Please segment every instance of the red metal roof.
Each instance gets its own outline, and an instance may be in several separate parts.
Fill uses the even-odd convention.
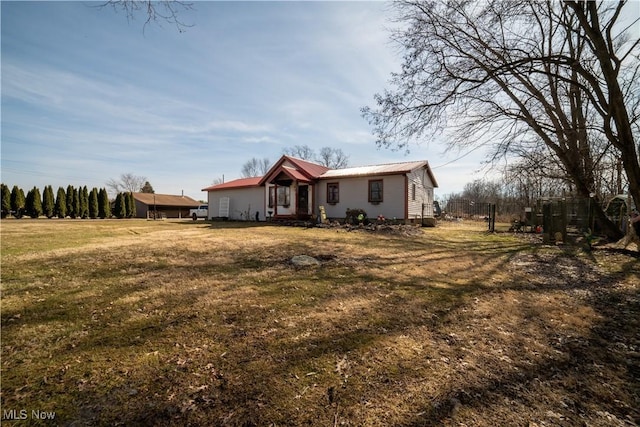
[[[288,161],[290,164],[294,165],[295,169],[287,167],[287,171],[297,171],[298,173],[297,177],[291,176],[298,180],[302,180],[309,183],[311,180],[316,179],[323,173],[329,170],[329,168],[321,165],[297,158],[285,155],[283,155],[261,180],[260,185],[264,184],[264,183],[273,179],[283,171],[284,163]],[[304,177],[304,179],[298,178],[299,177]]]
[[[283,166],[281,169],[284,173],[288,175],[298,181],[306,182],[310,182],[310,179],[297,169],[286,166]]]
[[[284,156],[300,170],[311,178],[317,178],[324,173],[331,169],[319,164],[288,156]]]
[[[259,186],[261,181],[262,177],[251,177],[247,178],[242,178],[226,182],[227,183],[218,184],[202,189],[202,191],[214,191],[235,188],[240,188],[255,187]]]

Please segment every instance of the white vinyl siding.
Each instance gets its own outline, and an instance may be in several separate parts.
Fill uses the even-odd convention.
[[[375,218],[380,215],[390,219],[404,219],[405,205],[405,175],[386,175],[384,176],[370,176],[325,180],[321,180],[317,186],[316,197],[318,197],[318,205],[324,205],[328,218],[340,219],[345,217],[347,209],[364,209],[369,218]],[[369,203],[369,184],[370,180],[382,180],[382,203]],[[327,203],[327,183],[339,184],[339,202],[334,204]]]
[[[208,191],[209,218],[217,218],[219,214],[220,199],[229,197],[229,215],[228,219],[235,220],[249,220],[254,221],[256,212],[259,212],[259,217],[260,221],[264,221],[266,217],[265,208],[265,200],[264,187],[250,187],[246,188],[241,188],[212,191]]]
[[[424,204],[424,217],[433,217],[433,187],[427,172],[423,167],[407,174],[408,184],[410,193],[413,193],[412,189],[415,184],[415,198],[410,194],[408,198],[408,220],[419,221],[422,217]]]

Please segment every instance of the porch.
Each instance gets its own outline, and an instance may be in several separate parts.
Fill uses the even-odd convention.
[[[283,170],[267,183],[267,218],[278,220],[307,220],[311,219],[314,213],[314,185],[307,179],[295,170],[283,166]]]

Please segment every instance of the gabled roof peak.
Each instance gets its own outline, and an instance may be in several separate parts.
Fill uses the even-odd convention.
[[[327,167],[307,160],[300,159],[296,157],[285,155],[283,155],[269,170],[264,176],[260,182],[261,185],[272,180],[280,173],[286,162],[293,164],[298,173],[310,180],[316,179],[326,171],[331,170]]]

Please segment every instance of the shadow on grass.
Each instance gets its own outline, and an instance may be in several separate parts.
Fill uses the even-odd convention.
[[[541,297],[555,291],[587,293],[584,302],[594,309],[601,320],[595,323],[585,337],[563,333],[550,327],[547,333],[556,355],[533,365],[518,364],[508,371],[500,374],[487,376],[479,385],[477,381],[466,381],[462,374],[454,386],[441,390],[439,397],[416,409],[416,415],[397,425],[406,426],[445,425],[456,422],[465,412],[484,411],[488,408],[507,402],[515,408],[532,408],[539,413],[530,422],[550,422],[556,425],[583,425],[593,423],[611,425],[634,425],[640,421],[640,412],[636,403],[640,398],[640,358],[637,351],[640,345],[637,333],[640,328],[640,290],[638,286],[640,274],[637,263],[631,259],[624,260],[620,272],[595,278],[574,280],[560,277],[557,282],[540,286],[525,284],[501,288],[519,291],[525,289]],[[572,247],[543,262],[547,267],[571,255]],[[635,282],[635,286],[618,286],[626,280]],[[546,410],[542,399],[552,400]],[[591,270],[592,264],[587,262],[581,267]],[[548,389],[553,389],[553,395],[545,394]],[[592,261],[593,257],[585,256],[585,260]],[[578,264],[585,262],[572,260]]]
[[[509,408],[554,411],[559,424],[573,424],[599,410],[621,419],[637,420],[638,383],[638,290],[616,287],[631,273],[639,275],[633,259],[611,275],[593,269],[594,259],[579,258],[555,249],[544,249],[514,240],[460,241],[428,241],[428,237],[409,239],[383,237],[367,240],[367,255],[355,248],[306,242],[262,244],[260,248],[239,250],[231,258],[220,262],[213,247],[209,258],[194,250],[181,253],[183,263],[168,259],[150,266],[133,255],[124,269],[117,257],[88,271],[71,268],[75,285],[37,294],[50,312],[40,311],[38,304],[25,304],[19,309],[3,310],[3,337],[9,336],[10,349],[3,348],[5,405],[17,406],[20,394],[30,406],[59,404],[60,422],[75,425],[173,425],[334,425],[341,422],[354,425],[442,425],[457,421],[488,425]],[[531,360],[517,353],[531,351],[518,345],[504,354],[514,361],[503,366],[485,366],[473,376],[463,374],[462,355],[480,341],[492,341],[492,332],[474,331],[473,342],[465,337],[475,300],[511,292],[535,300],[557,292],[589,291],[583,301],[599,314],[601,321],[591,326],[589,336],[563,334],[544,316],[530,320],[539,324],[539,339],[551,348],[546,358]],[[87,335],[62,334],[45,340],[56,353],[51,362],[42,360],[47,352],[30,355],[40,363],[31,375],[28,359],[12,341],[24,329],[36,330],[47,322],[68,322],[71,329],[87,329]],[[301,253],[326,257],[320,268],[297,269],[286,262],[291,255]],[[519,260],[525,254],[532,265],[548,269],[549,282],[531,283]],[[586,281],[554,276],[553,269],[566,263],[589,274]],[[617,391],[593,386],[603,380],[615,380]],[[479,366],[497,363],[487,355],[478,355]],[[431,388],[422,386],[431,376],[442,376]],[[73,259],[58,258],[51,262],[75,266]],[[546,407],[541,400],[553,400],[551,389],[560,396]],[[89,285],[102,277],[99,290]],[[67,396],[55,402],[56,394]],[[43,383],[36,375],[47,375]]]

